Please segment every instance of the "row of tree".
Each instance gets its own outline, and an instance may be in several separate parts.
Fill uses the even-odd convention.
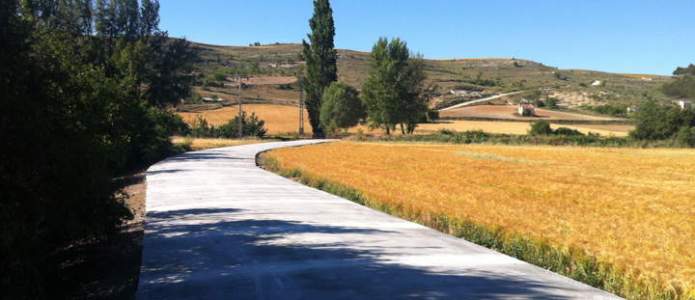
[[[374,128],[383,128],[388,135],[399,126],[403,134],[413,133],[418,123],[426,119],[429,89],[425,85],[425,77],[423,60],[420,56],[412,57],[406,43],[398,38],[390,40],[382,37],[372,48],[369,76],[363,86],[361,95],[353,88],[341,83],[337,83],[337,53],[334,46],[335,27],[329,0],[314,0],[314,14],[310,21],[311,32],[308,36],[308,41],[303,42],[303,56],[306,62],[304,89],[306,94],[306,103],[310,121],[315,137],[324,137],[326,129],[330,131],[353,126],[362,120]]]
[[[186,41],[169,39],[166,32],[159,30],[159,3],[153,0],[0,0],[0,97],[3,101],[0,113],[0,132],[5,142],[0,150],[0,268],[3,274],[0,284],[4,296],[12,299],[56,297],[61,299],[59,250],[82,241],[109,236],[130,214],[112,181],[114,177],[162,158],[172,151],[169,136],[184,127],[184,123],[165,108],[190,94],[191,69],[196,57]]]
[[[631,137],[642,140],[673,140],[677,145],[684,146],[695,146],[695,109],[686,107],[682,108],[673,105],[669,105],[650,100],[642,103],[634,116],[636,123],[636,128],[630,133]],[[686,67],[679,67],[672,73],[677,77],[672,81],[663,85],[662,89],[665,94],[673,98],[686,99],[695,99],[695,66],[691,64]]]

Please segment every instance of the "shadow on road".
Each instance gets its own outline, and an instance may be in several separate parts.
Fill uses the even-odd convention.
[[[323,226],[279,220],[248,219],[252,214],[230,209],[201,209],[154,213],[149,213],[139,294],[145,298],[270,299],[388,299],[411,298],[444,299],[485,299],[514,298],[559,299],[547,291],[553,289],[538,282],[515,280],[477,271],[462,275],[443,272],[432,273],[424,269],[387,262],[380,258],[389,249],[371,248],[366,249],[343,243],[340,237],[344,235],[378,235],[388,238],[388,231],[346,227]],[[325,234],[330,236],[322,242],[314,238]],[[422,245],[424,255],[429,245]]]

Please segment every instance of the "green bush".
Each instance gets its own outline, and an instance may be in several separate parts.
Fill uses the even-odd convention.
[[[238,115],[233,119],[218,128],[216,137],[229,138],[252,137],[256,137],[260,138],[264,137],[267,132],[264,126],[266,121],[261,120],[253,113],[248,116],[246,112],[242,112],[241,121],[242,119],[242,136],[239,136],[239,117]]]
[[[678,144],[683,146],[694,147],[695,147],[695,127],[682,127],[677,133],[675,139]]]
[[[338,129],[344,129],[352,127],[358,124],[361,119],[365,118],[366,114],[364,106],[361,101],[357,90],[343,83],[337,82],[333,82],[324,92],[321,102],[320,119],[323,128],[333,135]]]
[[[540,120],[540,121],[533,122],[529,131],[529,135],[551,135],[554,133],[551,127],[549,122],[544,120]]]
[[[558,106],[559,101],[557,98],[549,97],[545,100],[545,106],[551,109],[555,109],[559,107]]]
[[[208,124],[207,120],[201,116],[199,114],[193,121],[190,128],[190,135],[196,137],[211,137],[216,135],[215,129],[212,125]]]
[[[612,116],[617,117],[627,117],[627,110],[628,106],[623,104],[604,104],[606,105],[594,106],[590,106],[587,108],[598,113]]]
[[[579,131],[575,129],[571,129],[566,127],[561,127],[555,130],[554,130],[553,134],[557,135],[570,136],[583,136],[584,134]]]
[[[265,128],[265,121],[261,120],[253,113],[249,116],[246,112],[242,112],[242,136],[239,136],[239,117],[238,115],[223,125],[216,127],[210,124],[201,116],[197,116],[194,120],[189,130],[189,135],[196,137],[222,138],[256,137],[260,138],[264,137],[267,132]]]

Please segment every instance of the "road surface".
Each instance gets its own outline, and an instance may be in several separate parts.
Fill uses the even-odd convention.
[[[467,102],[461,103],[438,110],[441,112],[460,108],[487,102],[501,98],[509,96],[511,96],[523,93],[525,91],[515,91],[517,92],[512,92],[493,96],[480,99]]]
[[[322,141],[300,141],[296,142],[256,144],[188,153],[156,164],[147,172],[147,211],[141,271],[137,299],[502,299],[612,299],[612,295],[488,249],[370,209],[341,198],[299,184],[256,167],[254,158],[257,152],[274,148],[316,143]]]

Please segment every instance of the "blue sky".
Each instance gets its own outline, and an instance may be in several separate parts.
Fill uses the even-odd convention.
[[[430,58],[510,57],[530,59],[561,68],[588,69],[626,73],[670,74],[676,67],[695,62],[695,0],[504,0],[332,0],[336,23],[336,47],[368,51],[379,36],[399,37],[407,41],[411,50]],[[173,36],[187,38],[193,41],[225,45],[245,45],[257,41],[262,43],[285,42],[300,42],[309,30],[308,21],[312,13],[312,0],[161,0],[161,27]]]

